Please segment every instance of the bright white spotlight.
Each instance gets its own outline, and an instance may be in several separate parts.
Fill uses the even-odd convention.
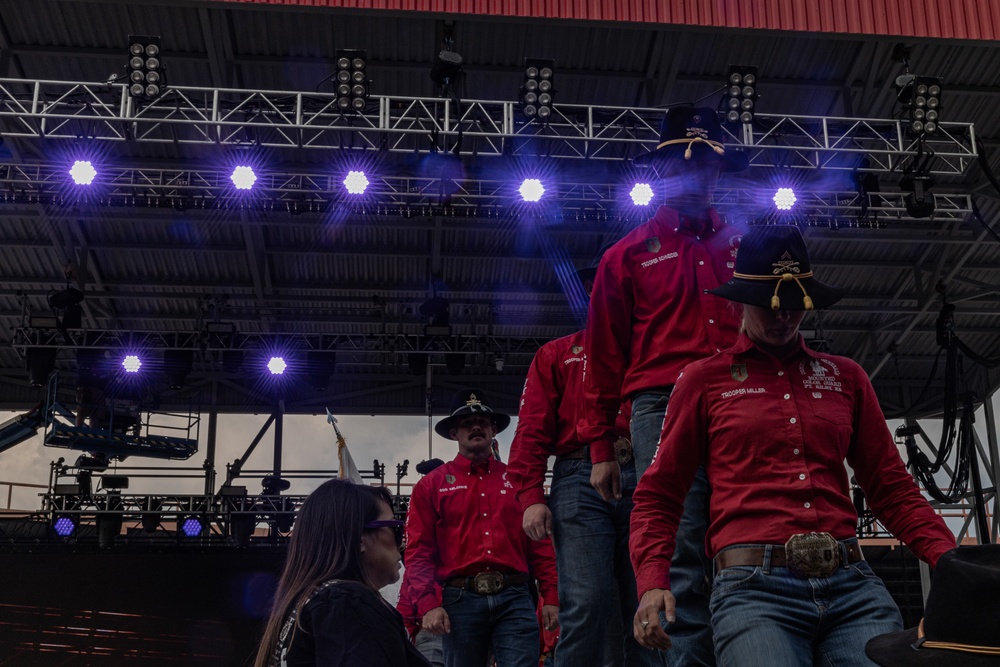
[[[74,162],[73,166],[70,168],[69,173],[73,180],[78,185],[90,185],[93,181],[97,174],[96,170],[90,161],[81,161],[79,160]]]
[[[134,373],[138,372],[142,365],[141,361],[137,355],[128,355],[123,358],[122,365],[125,371],[129,373]]]
[[[284,359],[278,355],[270,359],[267,365],[268,370],[274,375],[281,375],[287,369],[287,365]]]
[[[230,178],[236,188],[242,190],[250,190],[256,182],[257,178],[252,168],[248,166],[237,166],[233,171]]]
[[[792,188],[779,188],[774,195],[773,200],[778,210],[789,210],[793,207],[797,200]]]
[[[348,173],[343,182],[349,194],[359,195],[364,193],[369,185],[369,181],[363,171],[352,171]]]
[[[646,183],[637,183],[629,193],[633,203],[638,206],[645,206],[649,204],[653,197],[654,193],[650,185]]]
[[[519,188],[519,192],[525,202],[538,202],[546,191],[539,179],[525,179]]]

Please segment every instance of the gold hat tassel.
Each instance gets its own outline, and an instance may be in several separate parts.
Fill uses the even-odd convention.
[[[772,310],[780,310],[780,300],[778,296],[778,292],[782,282],[793,281],[799,286],[803,294],[803,302],[805,310],[814,310],[814,305],[812,300],[801,281],[802,278],[811,277],[813,272],[809,272],[799,275],[788,273],[782,274],[776,283],[774,293],[771,299],[771,306]]]
[[[671,140],[657,144],[656,151],[666,146],[676,144],[686,143],[687,147],[684,152],[684,156],[685,160],[690,160],[692,156],[692,145],[697,142],[704,143],[710,146],[715,153],[721,156],[725,155],[725,150],[724,145],[720,142],[704,138],[697,136],[689,138]]]

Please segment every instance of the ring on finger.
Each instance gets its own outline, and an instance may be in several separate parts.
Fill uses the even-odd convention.
[[[648,620],[644,620],[640,622],[640,624],[641,628],[645,630],[648,626],[649,625],[649,621]]]

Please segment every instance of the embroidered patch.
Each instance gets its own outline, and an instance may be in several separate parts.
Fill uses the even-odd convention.
[[[647,251],[654,253],[659,251],[661,247],[660,241],[657,237],[654,237],[646,239],[646,245]]]
[[[800,273],[799,262],[793,259],[788,251],[785,251],[778,262],[771,264],[774,268],[772,273],[775,275],[786,273]]]
[[[481,405],[481,401],[478,399],[474,393],[471,393],[467,401],[467,405]]]
[[[703,139],[708,139],[708,132],[705,128],[697,127],[691,127],[687,129],[686,136],[691,137],[697,136]],[[695,117],[695,121],[699,122],[701,118]]]
[[[822,397],[822,393],[817,391],[818,392],[812,392],[812,397],[817,399],[821,399]]]
[[[456,478],[455,476],[450,474],[446,474],[446,483],[450,484],[454,484],[456,482]]]
[[[743,383],[748,377],[748,372],[745,364],[732,364],[730,367],[732,379]]]
[[[571,352],[574,354],[578,354],[582,352],[583,351],[583,347],[578,345],[575,345],[571,347]]]

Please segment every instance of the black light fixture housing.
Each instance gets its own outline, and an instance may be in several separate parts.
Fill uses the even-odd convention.
[[[146,101],[153,101],[162,96],[166,89],[166,73],[163,67],[161,57],[160,36],[130,35],[128,39],[128,52],[127,81],[129,96],[135,99]]]
[[[339,110],[343,112],[351,111],[364,112],[370,92],[370,87],[367,72],[367,52],[363,50],[347,49],[336,50],[336,91],[337,95],[336,104]]]
[[[525,58],[523,67],[524,79],[520,91],[519,99],[521,111],[528,120],[538,119],[546,123],[553,113],[553,102],[555,93],[554,80],[555,61],[550,59],[539,59]]]
[[[753,122],[756,111],[757,97],[757,67],[742,65],[730,65],[727,83],[725,120],[729,123],[734,124],[738,123],[749,124]]]

